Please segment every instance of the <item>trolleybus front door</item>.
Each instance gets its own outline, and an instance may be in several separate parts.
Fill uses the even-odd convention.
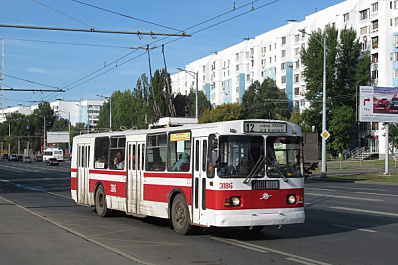
[[[127,213],[136,214],[140,214],[140,209],[139,204],[141,200],[141,189],[143,176],[144,156],[145,145],[144,142],[129,142],[128,145],[127,156],[128,160],[127,181],[127,195],[126,197]]]
[[[79,144],[78,146],[77,169],[78,167],[77,174],[77,202],[83,204],[88,204],[89,202],[89,166],[90,148],[89,144]]]
[[[192,222],[198,224],[206,224],[206,221],[201,217],[206,209],[206,179],[207,145],[207,137],[194,137],[194,150],[193,173],[193,189],[192,212]]]

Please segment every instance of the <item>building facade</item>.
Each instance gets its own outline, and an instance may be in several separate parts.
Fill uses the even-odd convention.
[[[51,107],[54,111],[54,115],[60,118],[69,119],[72,125],[76,125],[76,123],[83,123],[88,124],[91,129],[95,129],[99,118],[99,113],[105,101],[103,100],[91,100],[71,101],[67,101],[57,100],[52,102],[49,102]],[[32,114],[34,110],[38,108],[38,105],[24,106],[22,104],[15,107],[11,107],[4,109],[4,119],[0,120],[0,123],[4,122],[7,115],[8,114],[16,112],[26,115]]]
[[[398,0],[348,0],[306,16],[304,21],[290,21],[285,25],[250,39],[246,39],[242,42],[218,52],[197,60],[186,65],[185,69],[190,72],[198,72],[198,88],[203,91],[213,106],[228,103],[241,102],[244,92],[256,80],[261,82],[267,77],[274,79],[278,87],[286,92],[287,96],[293,103],[293,107],[301,111],[311,104],[305,100],[306,86],[303,74],[304,67],[301,63],[300,56],[300,50],[307,47],[307,43],[310,36],[299,31],[303,29],[308,33],[330,26],[334,26],[340,30],[346,27],[356,29],[358,38],[362,43],[362,54],[371,56],[371,77],[374,86],[398,86]],[[371,124],[360,124],[361,133],[359,142],[361,146],[368,146],[374,151],[385,154],[383,133],[383,125],[375,123]],[[171,76],[173,93],[187,95],[191,88],[195,88],[196,84],[195,75],[182,71]]]

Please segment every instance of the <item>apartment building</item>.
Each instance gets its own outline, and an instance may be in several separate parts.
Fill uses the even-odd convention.
[[[60,118],[70,119],[72,125],[76,125],[76,123],[82,123],[89,124],[90,128],[92,129],[96,127],[99,117],[99,113],[105,100],[92,100],[70,101],[57,100],[52,102],[49,102],[51,107],[54,111],[54,115]],[[30,115],[34,110],[38,108],[38,105],[26,106],[21,104],[17,106],[4,109],[4,115],[6,118],[7,114],[17,112],[26,115]],[[4,120],[0,120],[0,123],[4,122],[5,118]]]
[[[355,29],[362,44],[362,53],[372,57],[371,76],[374,86],[398,86],[398,0],[348,0],[306,16],[303,21],[290,21],[285,25],[250,39],[246,39],[235,45],[218,52],[197,60],[186,65],[185,70],[171,76],[173,93],[188,94],[190,89],[196,86],[195,76],[188,72],[198,72],[198,88],[203,91],[213,106],[228,103],[241,102],[245,90],[256,80],[261,82],[264,78],[269,77],[275,80],[278,87],[286,92],[287,96],[293,102],[292,107],[297,108],[301,111],[311,104],[305,100],[306,86],[303,76],[304,67],[300,60],[300,50],[307,47],[308,35],[299,31],[303,29],[308,33],[320,29],[324,30],[328,25],[335,26],[338,30],[348,26]],[[381,154],[385,154],[384,146],[383,129],[382,125],[377,123],[361,123],[360,146],[367,146]]]

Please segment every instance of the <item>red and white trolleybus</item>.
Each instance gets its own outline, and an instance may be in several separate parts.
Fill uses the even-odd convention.
[[[162,121],[169,125],[164,128],[80,135],[74,138],[71,168],[71,197],[80,205],[95,206],[98,216],[107,216],[114,210],[124,211],[128,214],[138,216],[151,216],[171,219],[171,224],[178,233],[188,234],[194,226],[211,227],[232,227],[241,226],[253,229],[261,229],[267,225],[279,225],[303,223],[305,218],[304,209],[304,188],[301,129],[298,125],[284,121],[268,120],[246,120],[230,121],[207,124],[188,124],[176,127],[172,126],[175,121],[180,122],[179,118],[163,118]]]

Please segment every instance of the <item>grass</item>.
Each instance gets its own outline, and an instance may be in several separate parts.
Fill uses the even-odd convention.
[[[363,173],[358,174],[356,173],[351,174],[348,171],[347,174],[341,175],[334,175],[329,178],[335,178],[351,180],[364,181],[382,182],[391,183],[398,183],[398,172],[390,172],[393,170],[395,171],[398,166],[398,161],[397,164],[394,160],[390,160],[389,163],[390,175],[384,175],[385,169],[385,160],[365,160],[361,162],[360,161],[344,160],[327,160],[327,171],[344,171],[355,170]],[[380,171],[375,173],[365,173],[370,170],[375,170]],[[317,169],[320,170],[320,167]]]

